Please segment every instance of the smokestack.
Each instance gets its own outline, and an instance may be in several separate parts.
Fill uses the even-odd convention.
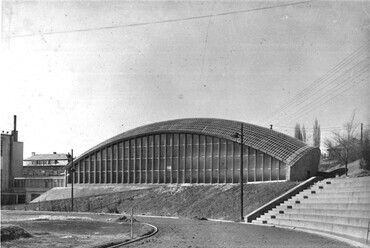
[[[14,129],[12,130],[16,131],[17,117],[18,116],[14,115]]]
[[[12,132],[11,132],[13,136],[13,140],[17,142],[18,140],[18,131],[16,129],[17,120],[17,116],[15,114],[14,117],[14,127]]]

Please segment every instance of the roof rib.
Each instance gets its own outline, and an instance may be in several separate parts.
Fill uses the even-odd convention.
[[[203,135],[215,136],[236,142],[240,142],[240,138],[235,138],[235,133],[240,132],[241,130],[241,122],[221,119],[199,118],[193,118],[189,119],[179,119],[159,122],[143,126],[130,130],[115,136],[105,141],[90,149],[76,159],[80,159],[88,154],[108,145],[116,143],[122,140],[125,140],[140,136],[144,136],[153,134],[170,133],[195,133]],[[297,161],[307,153],[316,148],[311,147],[299,140],[279,132],[263,127],[247,123],[243,123],[244,137],[243,144],[266,153],[288,164],[294,163]]]

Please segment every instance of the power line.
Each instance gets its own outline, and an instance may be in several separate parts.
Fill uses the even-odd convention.
[[[334,133],[338,132],[342,130],[343,130],[345,129],[342,129],[338,130],[320,130],[320,133]],[[292,129],[276,128],[278,129],[274,129],[277,130],[283,131],[289,133],[293,133],[296,131]],[[313,130],[311,131],[305,131],[309,134],[314,132]]]
[[[302,110],[297,111],[292,115],[291,115],[282,123],[286,123],[288,122],[294,118],[296,118],[300,117],[305,114],[317,108],[318,107],[314,108],[310,105],[306,105],[305,108],[300,109]],[[315,104],[320,103],[320,101],[324,100],[328,97],[325,95],[324,95],[317,99],[316,98]],[[331,98],[329,99],[332,99],[337,96],[349,89],[353,87],[353,84],[352,86],[345,89],[338,94]],[[346,84],[342,84],[342,86],[338,88],[336,88],[334,92],[335,92],[341,89],[346,86],[347,86]],[[357,75],[354,79],[358,78],[358,77],[366,72],[366,70],[364,70],[361,74]],[[328,102],[329,101],[325,101],[324,103]],[[321,106],[322,104],[318,105]],[[364,80],[360,81],[361,82]],[[356,85],[359,83],[355,84]],[[297,113],[299,114],[296,114]]]
[[[277,114],[273,116],[281,115],[285,109],[292,107],[296,109],[297,105],[292,103],[300,101],[299,102],[298,105],[302,104],[305,100],[306,101],[309,96],[310,95],[317,91],[321,90],[326,87],[328,86],[323,84],[325,83],[329,80],[328,79],[335,75],[334,74],[333,72],[332,75],[329,76],[323,81],[322,82],[316,81],[308,87],[302,92],[300,93],[301,95],[298,94],[293,101],[291,101],[290,105],[288,105],[284,107],[280,110],[278,114]],[[353,58],[351,58],[351,60],[345,62],[345,64],[340,66],[342,67],[349,64],[349,63],[353,61]],[[324,85],[323,88],[321,89],[319,88],[323,85]],[[313,90],[310,92],[311,88],[315,89]],[[272,118],[268,119],[270,120],[274,119]],[[362,50],[358,50],[358,52],[360,51]],[[342,68],[339,69],[339,70],[340,71]],[[353,55],[352,53],[351,57]],[[347,71],[349,70],[348,68]],[[343,72],[342,75],[344,74]],[[354,66],[351,69],[350,67],[351,70]]]
[[[206,53],[208,41],[209,32],[211,24],[212,18],[213,15],[211,14],[211,16],[209,18],[207,28],[205,40],[203,49],[202,64],[201,69],[201,73],[200,78],[201,76],[201,81],[202,81],[204,66]],[[214,9],[214,8],[216,4],[216,2],[214,2],[212,8],[211,12],[212,14]]]
[[[345,128],[343,127],[332,128],[328,128],[320,127],[320,130],[326,132],[337,131],[341,130],[345,130]],[[275,126],[274,124],[274,128],[277,129],[281,129],[288,130],[292,131],[296,129],[295,127],[289,126]],[[308,132],[311,132],[315,130],[314,128],[309,128],[305,126],[305,130]]]
[[[314,103],[318,101],[322,98],[327,96],[327,94],[324,90],[324,93],[322,90],[335,82],[340,78],[344,76],[347,76],[346,73],[365,61],[368,59],[366,58],[355,65],[338,77],[334,79],[328,84],[327,84],[321,89],[319,97],[314,99],[313,100],[309,102],[301,108],[299,108],[294,112],[289,114],[285,117],[283,118],[288,119],[286,118],[291,119],[290,116],[294,117],[295,114],[299,112],[300,112],[306,108],[310,108],[312,103]],[[351,79],[351,77],[345,79],[345,80],[338,84],[337,84],[333,87],[329,88],[328,92],[331,94],[333,93],[333,90],[341,86],[342,85],[347,81]],[[361,71],[361,74],[367,70],[368,65],[365,65],[365,66],[360,69],[359,70],[359,74]],[[295,107],[296,107],[302,104],[303,102],[298,103],[300,104],[295,105]],[[280,123],[283,121],[281,120],[280,120],[276,123]]]
[[[291,106],[291,104],[295,101],[308,94],[310,90],[310,88],[314,88],[316,85],[321,84],[323,80],[331,77],[330,73],[331,74],[333,75],[335,71],[339,71],[340,70],[346,65],[353,60],[353,56],[355,56],[355,54],[361,52],[361,49],[366,48],[366,46],[362,45],[365,47],[363,47],[357,51],[353,53],[348,57],[333,68],[323,76],[317,80],[315,81],[305,89],[299,93],[293,98],[291,99],[286,103],[282,106],[280,112]]]
[[[342,84],[349,79],[350,79],[351,75],[350,74],[348,78],[348,72],[350,71],[353,73],[356,69],[359,74],[363,69],[367,69],[368,64],[366,63],[368,58],[367,56],[366,58],[361,60],[345,71],[340,75],[330,81],[324,85],[320,88],[319,87],[312,91],[311,96],[313,93],[313,98],[316,94],[317,95],[325,96],[323,95],[331,94],[335,88],[339,87]],[[305,108],[309,104],[317,100],[318,98],[315,99],[311,101],[307,104],[305,105],[301,108],[297,108],[300,105],[307,102],[307,100],[312,100],[312,96],[311,98],[301,101],[293,106],[296,108],[296,112],[291,112],[291,113],[287,115],[289,116],[293,115],[300,110]],[[331,85],[338,81],[339,80],[342,82],[331,87]],[[365,61],[365,66],[359,67],[359,66],[363,65]],[[343,82],[342,80],[344,80],[340,78],[346,77]],[[278,123],[282,122],[282,120],[280,120],[276,123]],[[328,90],[322,91],[326,88],[328,88]]]
[[[315,99],[314,99],[310,102],[304,106],[300,109],[299,108],[296,112],[292,113],[285,118],[288,119],[288,120],[293,118],[298,112],[299,115],[303,111],[312,107],[312,104],[314,104],[318,103],[323,100],[324,100],[329,96],[326,94],[322,94],[322,95]],[[329,92],[331,92],[328,94],[332,94],[335,92],[339,89],[340,89],[347,85],[345,83],[349,80],[353,79],[353,80],[357,78],[363,74],[367,72],[366,67],[365,67],[360,70],[358,75],[354,77],[355,78],[350,77],[346,79],[340,83],[331,88]],[[279,123],[283,122],[281,121],[279,121],[277,122]],[[287,121],[283,121],[284,122],[284,123]]]
[[[290,103],[295,101],[291,101],[296,99],[301,97],[302,95],[306,95],[306,91],[307,92],[312,88],[317,85],[323,83],[321,82],[324,78],[326,81],[326,78],[330,78],[331,76],[330,74],[334,75],[334,72],[339,71],[346,65],[353,61],[353,60],[357,55],[359,53],[366,48],[367,48],[367,43],[364,44],[354,52],[347,57],[347,58],[343,60],[338,64],[330,70],[320,78],[310,85],[305,89],[298,94],[286,104],[285,103],[286,107],[290,106]]]
[[[311,107],[306,110],[307,111],[301,112],[300,113],[300,114],[296,116],[292,116],[291,118],[284,122],[286,123],[294,117],[295,118],[299,118],[303,115],[316,109],[329,101],[334,98],[338,96],[344,92],[358,85],[364,81],[365,79],[369,78],[369,76],[368,74],[365,78],[358,82],[343,90],[337,94],[330,98],[326,101],[315,107]],[[361,75],[364,74],[364,72],[368,72],[366,70],[361,73]],[[343,85],[343,86],[338,89],[341,89],[347,85]],[[360,75],[357,75],[355,79],[360,76]]]
[[[189,17],[164,20],[148,22],[137,23],[120,25],[103,27],[94,28],[90,28],[71,30],[51,32],[47,32],[34,34],[14,35],[8,37],[11,38],[16,38],[36,36],[43,35],[50,35],[59,34],[72,33],[85,32],[103,30],[120,28],[131,27],[144,26],[158,24],[171,23],[191,20],[202,19],[206,18],[224,16],[238,14],[264,10],[284,7],[296,5],[303,4],[311,2],[312,1],[301,1],[299,2],[270,6],[263,7],[251,9],[227,12],[216,14],[204,15]]]
[[[321,130],[333,130],[344,129],[343,127],[320,127]],[[295,127],[289,126],[284,126],[274,125],[274,127],[278,128],[282,128],[295,129]],[[306,127],[305,125],[305,129],[307,130],[311,130],[312,128],[312,130],[315,128]]]
[[[349,64],[355,59],[362,53],[364,49],[368,49],[367,48],[368,43],[366,41],[366,43],[362,45],[347,57],[321,77],[317,80],[316,80],[306,88],[291,99],[284,103],[280,110],[265,123],[270,122],[277,116],[281,115],[285,109],[289,108],[293,106],[295,107],[297,106],[292,103],[299,101],[302,103],[302,97],[303,99],[319,88],[321,84],[323,84],[329,79],[337,72],[338,72],[344,68],[345,66]],[[311,89],[315,89],[312,92]]]

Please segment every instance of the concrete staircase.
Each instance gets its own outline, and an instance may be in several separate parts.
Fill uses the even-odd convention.
[[[308,189],[302,191],[253,221],[253,223],[279,225],[310,229],[327,232],[341,236],[347,236],[362,240],[370,239],[369,227],[370,217],[370,177],[359,177],[361,178],[330,179],[326,179],[315,183]]]

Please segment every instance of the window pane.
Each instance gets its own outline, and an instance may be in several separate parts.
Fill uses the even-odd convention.
[[[271,156],[270,156],[266,154],[264,156],[264,164],[263,175],[264,181],[270,181],[271,179]]]
[[[279,180],[286,180],[286,164],[280,161],[279,162]]]
[[[205,144],[205,136],[204,135],[200,135],[199,140],[200,145],[201,144]]]
[[[124,157],[127,158],[129,157],[129,141],[125,141],[124,148],[125,146],[124,151]]]
[[[185,134],[180,134],[180,140],[179,144],[182,145],[186,144],[185,143]]]
[[[166,143],[169,147],[169,145],[173,145],[173,139],[172,134],[166,134]]]
[[[248,167],[248,181],[255,181],[255,177],[256,159],[256,150],[252,148],[249,148],[249,152]]]
[[[156,147],[157,145],[157,148],[160,144],[160,137],[159,139],[160,136],[159,135],[155,135],[154,138],[154,143]]]
[[[161,146],[165,146],[166,144],[166,134],[161,134],[160,136],[161,140],[160,138],[160,144]]]
[[[272,176],[271,180],[278,180],[279,178],[279,161],[277,159],[273,158],[272,159]]]
[[[263,179],[263,160],[264,154],[262,152],[258,151],[257,150],[256,169],[256,181],[262,181]]]
[[[172,158],[172,152],[173,148],[172,145],[168,145],[166,148],[166,157],[168,158]]]
[[[123,157],[123,143],[121,143],[123,142],[119,143],[118,148],[118,159],[122,159]]]

